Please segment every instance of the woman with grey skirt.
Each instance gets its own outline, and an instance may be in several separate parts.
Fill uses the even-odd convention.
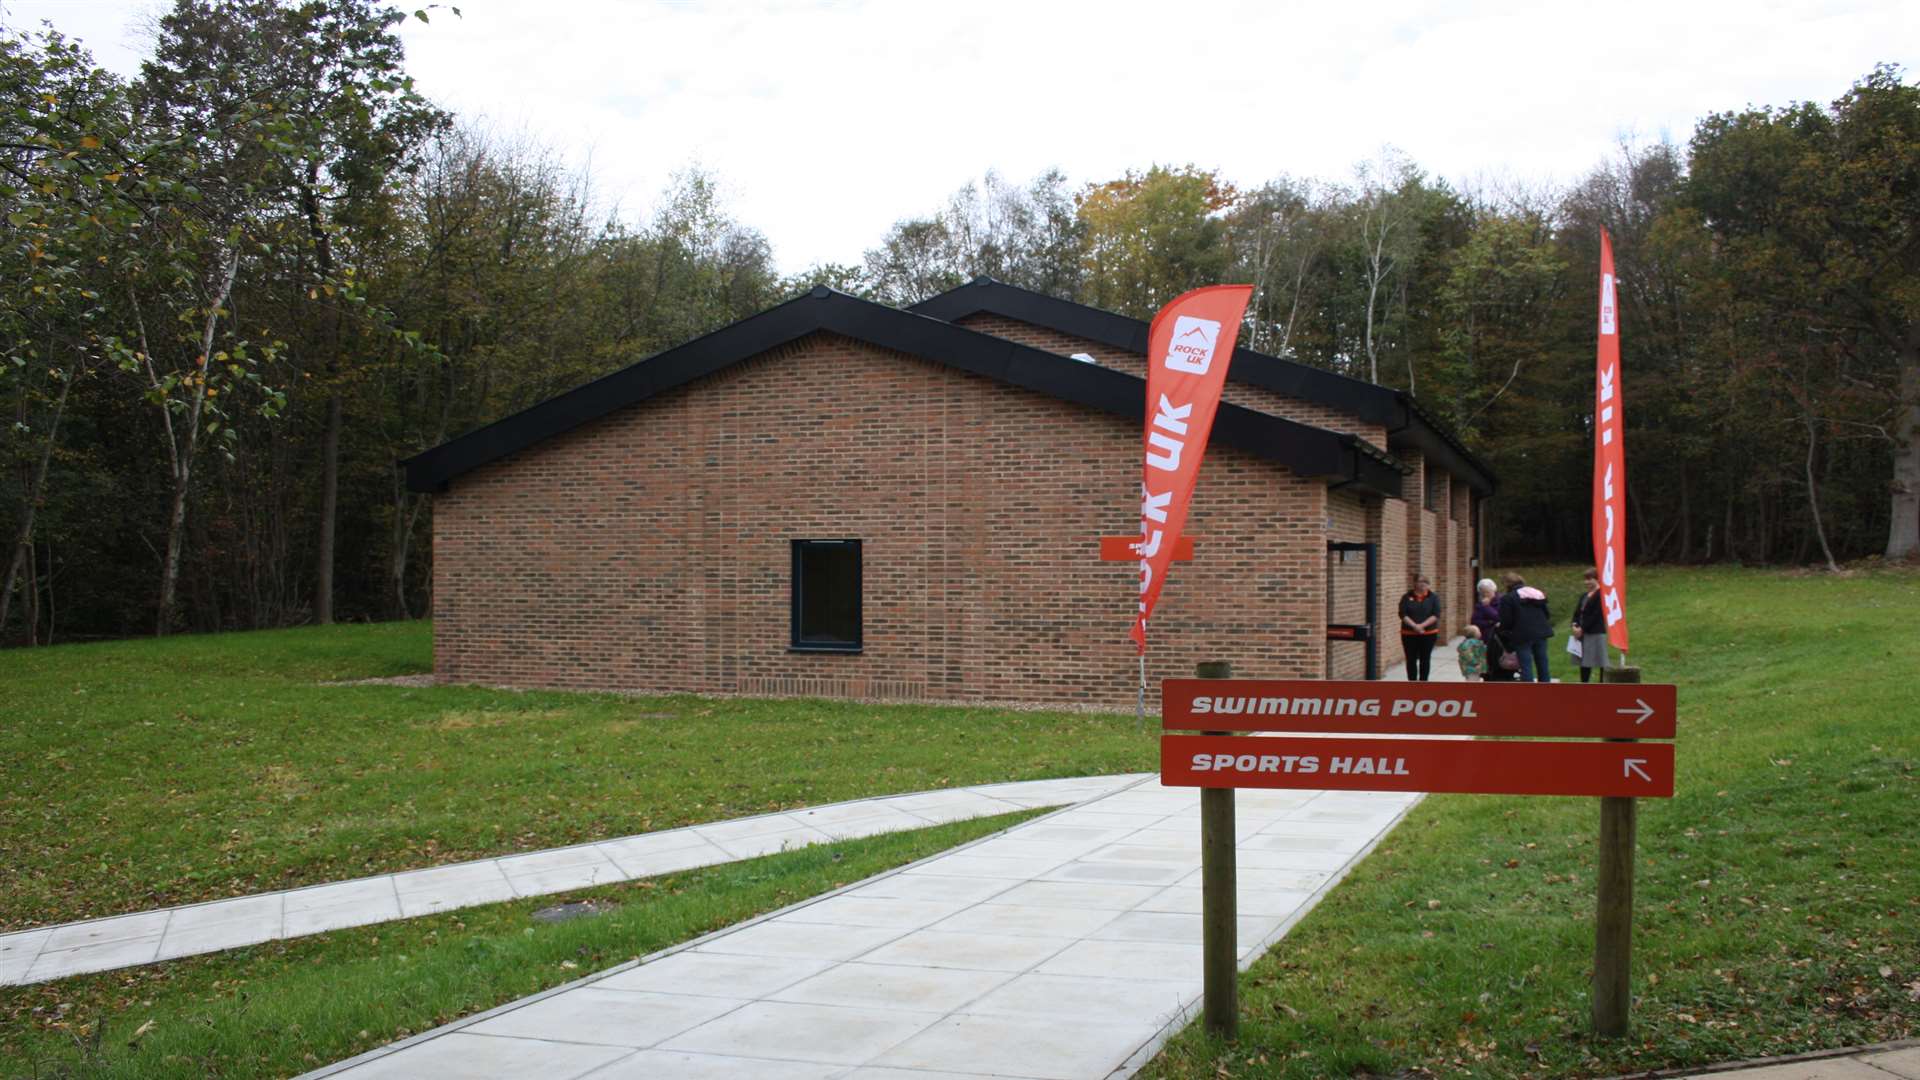
[[[1584,574],[1586,590],[1575,606],[1572,621],[1572,634],[1581,644],[1580,669],[1580,682],[1588,683],[1594,670],[1606,668],[1608,661],[1606,626],[1600,591],[1599,575],[1597,569],[1589,569]]]

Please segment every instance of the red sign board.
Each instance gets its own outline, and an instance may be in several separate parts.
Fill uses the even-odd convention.
[[[1676,691],[1672,685],[1635,684],[1436,683],[1314,680],[1226,680],[1170,679],[1162,682],[1162,726],[1169,730],[1254,731],[1667,739],[1675,737]]]
[[[1674,746],[1664,743],[1602,742],[1491,742],[1460,740],[1163,735],[1161,751],[1163,786],[1230,788],[1273,788],[1539,795],[1672,797],[1674,790]]]

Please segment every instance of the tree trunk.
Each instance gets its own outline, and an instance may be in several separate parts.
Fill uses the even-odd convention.
[[[318,624],[327,625],[333,623],[333,593],[335,534],[337,513],[339,446],[343,410],[341,396],[337,388],[329,395],[327,423],[323,443],[321,507],[317,542],[315,619]]]
[[[163,574],[155,632],[157,636],[167,635],[171,628],[181,549],[184,541],[184,526],[190,471],[190,464],[184,460],[176,472],[170,511],[166,550],[163,561]]]
[[[4,632],[9,613],[10,601],[22,569],[30,564],[34,521],[49,466],[51,453],[63,415],[73,381],[79,375],[75,371],[63,384],[52,415],[39,459],[21,498],[20,525],[16,537],[13,554],[4,583],[0,585],[0,632]]]
[[[1817,442],[1816,429],[1811,419],[1804,419],[1808,437],[1808,448],[1804,463],[1808,500],[1814,534],[1817,538],[1829,571],[1838,575],[1840,571],[1829,545],[1821,518],[1814,467]]]
[[[156,618],[156,636],[164,636],[171,628],[181,552],[184,542],[184,526],[187,500],[207,389],[206,375],[211,364],[219,314],[227,302],[237,275],[239,251],[229,253],[217,293],[208,304],[197,361],[200,377],[181,433],[172,435],[174,490],[169,519],[167,549],[163,562],[159,607]]]
[[[340,364],[340,302],[336,298],[330,306],[328,343],[329,353],[326,368],[329,380],[328,417],[323,443],[321,506],[316,549],[316,591],[314,612],[317,624],[326,625],[333,623],[333,592],[338,485],[339,442],[343,407],[339,384]],[[301,202],[323,282],[331,282],[336,268],[329,235],[318,195],[319,171],[318,162],[309,163],[306,183],[301,187]]]
[[[1901,402],[1894,427],[1893,472],[1891,486],[1891,520],[1885,556],[1888,560],[1920,558],[1920,339],[1920,328],[1909,338],[1901,359]]]

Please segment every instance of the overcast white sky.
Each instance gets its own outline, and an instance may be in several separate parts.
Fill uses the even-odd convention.
[[[643,212],[674,170],[696,162],[723,178],[734,215],[768,235],[783,270],[857,258],[898,218],[933,211],[951,191],[990,168],[1017,182],[1057,165],[1076,183],[1110,178],[1130,167],[1193,162],[1248,185],[1285,173],[1338,180],[1391,144],[1433,173],[1466,185],[1486,176],[1535,183],[1573,180],[1626,137],[1687,139],[1700,115],[1746,105],[1834,99],[1879,61],[1920,74],[1920,0],[1778,3],[1683,1],[1599,3],[1126,0],[1072,4],[1030,0],[697,3],[666,0],[468,0],[404,30],[410,69],[424,93],[463,116],[526,130],[593,171],[601,195]],[[47,20],[88,42],[104,65],[131,74],[147,45],[137,26],[164,5],[153,0],[0,0],[9,25]]]

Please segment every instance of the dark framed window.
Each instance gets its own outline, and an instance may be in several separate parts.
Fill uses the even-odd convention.
[[[791,649],[807,651],[856,652],[862,649],[862,541],[850,540],[797,540],[792,542]]]
[[[1429,467],[1426,476],[1425,508],[1430,511],[1445,513],[1448,508],[1443,505],[1446,495],[1446,475]]]

